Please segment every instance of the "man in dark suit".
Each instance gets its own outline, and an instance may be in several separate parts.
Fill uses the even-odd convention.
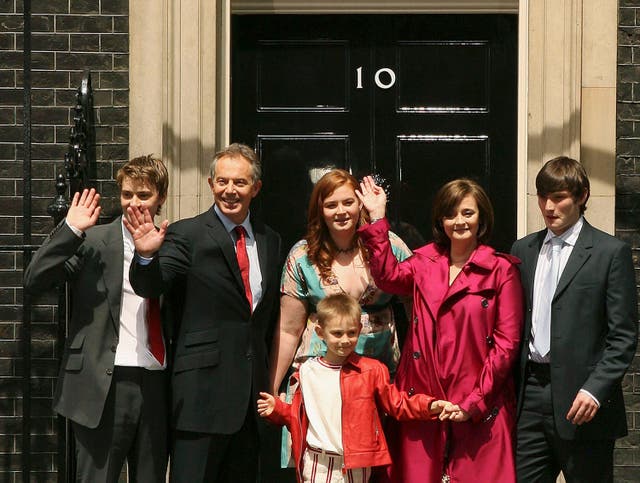
[[[154,231],[149,214],[130,209],[131,223],[128,227],[135,241],[139,262],[132,264],[131,279],[136,292],[144,296],[156,296],[164,292],[181,307],[176,318],[172,383],[172,423],[174,428],[171,456],[171,481],[176,482],[254,482],[256,478],[259,443],[256,404],[259,392],[268,389],[267,338],[277,317],[279,293],[280,236],[249,214],[250,204],[261,188],[259,160],[251,148],[240,144],[233,144],[214,156],[208,179],[215,205],[201,215],[174,223],[166,230]]]
[[[522,482],[554,482],[561,470],[567,481],[601,483],[613,481],[613,450],[615,439],[626,435],[627,430],[621,380],[634,356],[637,340],[637,310],[635,278],[630,248],[619,240],[591,226],[583,217],[590,191],[589,181],[582,165],[566,156],[549,160],[537,175],[536,184],[539,206],[547,229],[530,235],[514,243],[512,253],[523,261],[520,267],[526,302],[526,316],[518,377],[519,381],[516,461],[518,480]]]
[[[100,195],[93,189],[75,194],[66,217],[53,231],[35,254],[25,273],[25,288],[35,294],[67,280],[71,284],[72,304],[68,338],[62,360],[54,400],[54,410],[70,419],[76,444],[77,480],[88,483],[117,482],[126,458],[128,464],[130,481],[161,482],[165,480],[168,451],[167,426],[164,422],[168,413],[168,386],[165,371],[166,363],[157,303],[137,296],[131,288],[128,275],[134,252],[133,240],[123,225],[122,216],[107,225],[95,226],[100,213]],[[129,206],[142,207],[153,217],[166,199],[169,175],[161,160],[144,156],[130,160],[118,173],[121,207],[125,213]]]

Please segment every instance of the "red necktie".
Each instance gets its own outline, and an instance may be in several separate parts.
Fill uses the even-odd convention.
[[[159,299],[147,299],[147,311],[146,316],[148,347],[151,353],[158,362],[162,365],[164,365],[165,357],[165,348],[162,333]]]
[[[236,226],[235,230],[236,234],[236,254],[245,290],[245,295],[252,309],[252,295],[249,277],[249,261],[246,246],[246,232],[243,226]]]

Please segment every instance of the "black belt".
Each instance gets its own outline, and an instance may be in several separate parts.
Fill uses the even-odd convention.
[[[550,364],[546,363],[540,363],[529,360],[527,363],[527,377],[532,376],[542,385],[547,385],[550,381]]]

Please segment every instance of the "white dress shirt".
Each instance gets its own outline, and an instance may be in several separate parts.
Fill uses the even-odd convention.
[[[152,370],[163,369],[167,364],[162,365],[157,361],[148,348],[148,334],[146,320],[147,300],[135,294],[129,280],[129,269],[134,256],[135,246],[131,235],[122,223],[124,247],[123,277],[120,314],[119,339],[115,357],[115,365],[119,366],[140,367]]]

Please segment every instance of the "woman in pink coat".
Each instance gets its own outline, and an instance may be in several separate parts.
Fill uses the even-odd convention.
[[[358,195],[371,215],[371,222],[358,230],[370,253],[370,269],[377,285],[385,292],[413,296],[414,303],[412,321],[406,337],[395,380],[397,387],[409,393],[424,393],[455,403],[453,410],[443,415],[444,421],[388,422],[388,435],[393,463],[388,469],[386,477],[393,482],[515,482],[513,443],[515,404],[512,370],[519,345],[522,321],[522,289],[515,258],[498,252],[485,244],[493,227],[493,211],[487,195],[476,182],[466,179],[454,180],[443,186],[435,197],[433,211],[433,242],[415,251],[413,256],[402,262],[397,261],[390,248],[387,233],[390,226],[385,218],[386,194],[369,176],[363,180]]]

